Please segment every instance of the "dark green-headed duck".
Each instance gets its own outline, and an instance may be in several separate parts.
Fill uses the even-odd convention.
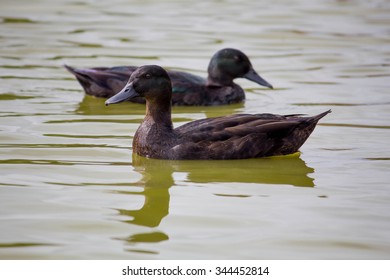
[[[298,115],[250,114],[238,114],[220,117],[202,119],[190,122],[174,129],[171,118],[171,108],[172,86],[168,73],[162,67],[154,65],[146,65],[138,68],[134,71],[125,87],[117,94],[106,101],[106,105],[122,102],[136,96],[140,96],[146,98],[146,116],[134,135],[133,144],[133,152],[141,156],[151,158],[176,160],[187,159],[214,159],[212,160],[255,158],[295,153],[302,146],[314,129],[318,121],[330,112],[330,110],[311,117],[302,117]]]
[[[212,57],[208,67],[208,75],[207,79],[185,72],[168,70],[168,74],[172,83],[172,105],[195,106],[207,106],[229,104],[242,102],[245,98],[244,90],[232,81],[237,78],[245,78],[258,84],[273,89],[272,85],[262,78],[254,69],[248,57],[242,51],[230,48],[226,48],[219,51]],[[122,89],[126,84],[130,76],[137,68],[136,66],[121,66],[109,68],[103,67],[98,68],[76,69],[66,65],[65,66],[67,70],[74,74],[86,93],[94,96],[108,98],[114,95]],[[146,103],[143,97],[135,97],[129,101],[137,103]]]

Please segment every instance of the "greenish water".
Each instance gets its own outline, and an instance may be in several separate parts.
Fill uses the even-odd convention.
[[[390,253],[390,163],[389,134],[390,106],[390,3],[384,0],[370,1],[207,1],[54,1],[2,1],[0,7],[0,259],[390,259]],[[174,125],[201,118],[236,113],[270,112],[284,114],[302,113],[313,114],[332,109],[333,113],[324,118],[298,154],[285,157],[234,161],[170,161],[146,160],[132,155],[131,140],[144,114],[144,105],[122,104],[106,108],[103,100],[85,96],[76,80],[61,66],[65,63],[76,67],[156,64],[205,76],[208,62],[214,52],[226,46],[241,49],[249,56],[256,70],[274,86],[276,90],[268,90],[242,79],[236,80],[247,92],[247,102],[238,105],[215,107],[173,108]]]

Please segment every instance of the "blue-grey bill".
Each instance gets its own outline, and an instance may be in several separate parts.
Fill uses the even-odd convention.
[[[122,102],[137,96],[139,96],[139,95],[135,90],[132,84],[133,83],[129,83],[118,93],[107,100],[105,101],[105,105],[108,106],[108,105]]]
[[[242,77],[261,85],[272,89],[273,89],[273,86],[264,79],[252,68]]]

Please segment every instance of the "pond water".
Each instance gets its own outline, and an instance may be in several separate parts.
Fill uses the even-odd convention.
[[[390,2],[385,0],[327,1],[314,0],[238,1],[121,0],[97,1],[1,0],[0,8],[0,259],[390,259],[390,147]],[[333,113],[324,118],[298,154],[284,157],[233,161],[170,161],[148,160],[132,155],[131,144],[133,135],[144,114],[144,106],[130,103],[104,107],[104,100],[86,96],[73,76],[62,67],[63,63],[79,67],[156,64],[205,76],[210,56],[223,47],[239,48],[249,56],[255,69],[276,88],[270,91],[242,78],[237,80],[247,93],[246,103],[231,106],[174,108],[173,117],[175,125],[202,118],[237,113],[269,112],[282,114],[305,113],[313,115],[331,108]]]

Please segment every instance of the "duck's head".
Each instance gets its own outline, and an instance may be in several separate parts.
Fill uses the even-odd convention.
[[[269,88],[273,88],[271,84],[270,84],[265,80],[254,70],[250,61],[248,57],[244,53],[239,50],[230,48],[226,48],[221,50],[220,50],[212,57],[208,67],[208,84],[212,86],[228,86],[232,85],[235,78],[245,78],[254,82],[258,84]]]
[[[138,68],[132,73],[127,84],[120,92],[108,99],[105,103],[107,105],[118,103],[125,101],[134,97],[144,97],[150,102],[154,100],[166,99],[169,100],[171,99],[172,90],[171,81],[166,71],[162,67],[155,65],[146,65]]]

